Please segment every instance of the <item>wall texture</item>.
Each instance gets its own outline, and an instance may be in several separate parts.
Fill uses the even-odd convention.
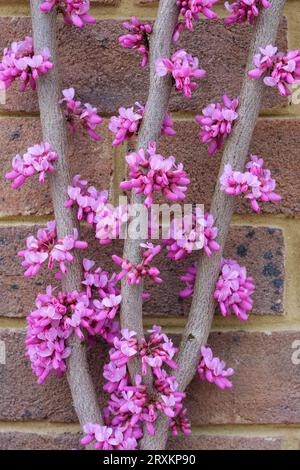
[[[257,284],[254,312],[247,323],[242,324],[233,318],[223,319],[216,315],[210,341],[214,348],[235,370],[233,390],[222,392],[211,386],[195,380],[188,390],[187,400],[193,426],[193,437],[169,440],[169,449],[300,449],[300,366],[291,359],[300,337],[300,89],[295,89],[290,103],[280,98],[273,90],[266,93],[252,145],[252,152],[262,155],[276,177],[283,200],[280,204],[266,206],[262,216],[252,215],[244,203],[237,204],[226,252],[247,266]],[[19,191],[11,191],[1,177],[0,187],[0,352],[0,449],[65,449],[77,447],[80,428],[72,409],[70,394],[65,380],[49,379],[45,385],[38,386],[24,357],[24,339],[25,317],[33,305],[35,294],[44,282],[45,272],[32,282],[25,280],[15,254],[29,233],[51,218],[52,208],[46,188],[28,184]],[[121,105],[131,105],[137,100],[145,100],[147,73],[139,69],[137,54],[119,48],[116,40],[121,31],[121,22],[133,14],[142,19],[155,19],[157,3],[151,0],[92,0],[92,12],[98,19],[97,26],[78,31],[63,25],[59,33],[62,76],[65,86],[75,86],[80,97],[98,106],[101,114],[107,118]],[[196,124],[192,118],[211,100],[218,99],[225,92],[234,97],[239,92],[251,31],[248,26],[235,26],[225,29],[221,21],[212,22],[200,21],[193,35],[186,34],[182,41],[207,69],[208,77],[199,87],[192,100],[185,100],[174,93],[170,104],[177,131],[176,138],[161,138],[160,148],[164,151],[175,151],[179,161],[183,161],[192,177],[192,188],[189,192],[194,202],[209,204],[215,181],[220,155],[210,160],[203,146],[198,144]],[[36,97],[29,92],[22,95],[14,88],[8,92],[6,104],[0,106],[1,175],[8,170],[12,156],[39,141],[41,133]],[[118,198],[118,180],[123,178],[125,169],[121,151],[112,150],[110,133],[102,126],[102,142],[94,143],[78,135],[71,142],[73,171],[89,178],[92,183],[102,188],[110,188],[112,201]],[[146,308],[146,321],[149,325],[159,321],[169,333],[180,334],[188,307],[186,303],[179,302],[174,292],[178,290],[178,271],[164,263],[162,271],[169,281],[162,301],[161,291],[157,288]],[[29,2],[22,0],[0,0],[0,48],[30,32]],[[300,0],[288,0],[277,43],[283,48],[300,48]],[[105,357],[103,349],[91,357],[95,379],[100,391],[101,366]],[[110,254],[92,241],[92,252],[101,265],[109,267]]]

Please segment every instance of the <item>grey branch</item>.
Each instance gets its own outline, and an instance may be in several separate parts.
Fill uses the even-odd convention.
[[[51,58],[56,67],[44,76],[40,77],[38,81],[38,96],[43,136],[44,141],[50,143],[52,149],[58,153],[59,159],[56,165],[56,172],[49,176],[50,186],[58,235],[59,238],[73,233],[73,228],[79,228],[74,212],[64,208],[64,203],[68,199],[67,190],[70,180],[70,175],[68,159],[68,146],[65,122],[63,114],[58,102],[61,97],[60,83],[57,65],[56,25],[56,12],[45,14],[40,11],[40,6],[43,0],[31,0],[31,10],[34,45],[35,53],[39,53],[46,47],[50,48]],[[69,359],[67,376],[71,391],[74,406],[81,425],[88,423],[103,423],[97,397],[89,370],[85,347],[75,336],[68,342],[72,349],[72,353]],[[63,277],[62,286],[65,291],[81,290],[82,274],[81,259],[75,254],[73,263],[68,267],[68,273]]]
[[[272,0],[270,8],[263,11],[257,20],[253,33],[245,75],[240,96],[240,103],[238,111],[240,116],[227,142],[222,159],[218,178],[211,206],[211,210],[218,228],[218,241],[222,249],[209,258],[203,254],[200,255],[192,305],[182,339],[179,355],[179,367],[176,373],[180,391],[185,389],[193,378],[197,369],[200,347],[207,342],[215,309],[213,294],[215,286],[219,273],[222,254],[229,228],[234,208],[234,197],[225,195],[225,193],[220,191],[219,179],[226,164],[231,164],[234,169],[243,170],[247,157],[254,129],[261,105],[264,87],[263,80],[251,80],[247,77],[247,73],[253,66],[253,55],[259,52],[259,47],[264,47],[269,44],[275,43],[285,0]],[[168,434],[167,428],[168,420],[161,416],[156,427],[157,431],[156,435],[143,438],[143,449],[164,449],[166,445]]]
[[[137,144],[137,150],[142,149],[146,150],[150,141],[157,141],[160,135],[163,120],[168,108],[168,104],[172,87],[172,79],[169,74],[165,77],[161,78],[157,77],[155,71],[155,62],[158,58],[170,56],[171,49],[172,37],[177,22],[178,14],[178,9],[176,5],[176,0],[160,0],[158,12],[150,42],[150,82],[149,93],[145,113],[139,134]],[[136,331],[139,341],[143,335],[142,300],[142,284],[138,286],[129,286],[125,279],[122,284],[122,298],[121,321],[122,328],[126,328]],[[124,258],[128,259],[137,265],[141,258],[140,247],[141,239],[133,240],[126,238],[124,249]],[[136,195],[133,189],[131,197],[131,203],[143,203],[144,199],[141,195]],[[131,370],[131,377],[140,370],[137,362]]]

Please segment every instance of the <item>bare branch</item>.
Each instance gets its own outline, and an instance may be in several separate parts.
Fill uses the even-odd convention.
[[[50,49],[51,59],[55,65],[54,69],[43,76],[39,78],[37,87],[42,128],[44,141],[50,143],[52,149],[56,151],[59,156],[56,166],[56,173],[49,176],[50,185],[58,236],[60,238],[73,233],[74,228],[80,229],[74,213],[68,209],[64,209],[64,203],[68,199],[67,190],[70,180],[68,157],[68,145],[64,115],[58,103],[61,96],[61,91],[57,66],[56,23],[56,12],[45,14],[40,11],[40,6],[44,0],[31,0],[31,7],[34,47],[35,53],[40,53],[46,46]],[[93,383],[89,372],[85,347],[76,336],[70,338],[69,345],[72,349],[72,353],[69,359],[67,376],[73,399],[73,403],[81,425],[91,422],[96,423],[102,423],[101,414]],[[67,275],[63,277],[62,286],[65,291],[81,290],[82,275],[81,260],[77,253],[74,253],[74,262],[69,266]]]
[[[144,116],[138,138],[137,147],[138,150],[142,148],[146,150],[150,141],[155,141],[159,138],[163,120],[168,108],[168,104],[172,87],[172,79],[170,74],[162,78],[157,77],[155,70],[155,62],[158,58],[170,56],[171,49],[172,37],[176,24],[179,12],[176,4],[176,0],[161,0],[159,6],[158,12],[150,42],[150,82],[149,93]],[[125,280],[123,280],[122,287],[122,298],[121,321],[122,328],[126,328],[136,331],[139,341],[143,335],[142,302],[142,284],[138,286],[129,286]],[[141,239],[135,240],[126,239],[124,249],[124,258],[128,259],[135,264],[139,263],[141,258],[140,247]],[[136,195],[133,189],[131,199],[131,203],[138,203],[142,204],[144,200],[142,195]]]
[[[199,361],[199,352],[201,345],[206,343],[210,330],[215,308],[213,295],[220,268],[222,253],[228,233],[235,202],[234,198],[220,191],[219,179],[222,174],[226,164],[231,164],[235,170],[243,170],[247,157],[254,129],[261,105],[261,101],[265,85],[262,80],[251,80],[247,77],[247,73],[253,66],[253,55],[258,52],[260,47],[275,43],[280,20],[285,2],[285,0],[272,0],[270,8],[262,12],[256,23],[251,43],[245,77],[243,83],[240,97],[239,118],[228,140],[223,155],[218,178],[211,206],[211,212],[214,216],[216,225],[219,229],[218,236],[218,241],[222,248],[210,258],[202,254],[200,255],[199,264],[192,305],[187,324],[184,331],[179,354],[179,367],[176,374],[180,390],[184,390],[193,378]],[[161,416],[156,427],[157,431],[156,436],[146,436],[143,441],[143,449],[164,449],[167,441],[168,434],[166,418]]]

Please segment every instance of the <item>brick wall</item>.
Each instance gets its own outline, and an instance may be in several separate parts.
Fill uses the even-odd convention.
[[[235,370],[233,390],[222,392],[196,379],[188,389],[188,404],[193,426],[193,437],[170,440],[169,449],[300,449],[300,365],[292,364],[293,342],[300,339],[300,201],[300,104],[300,94],[295,91],[293,103],[289,104],[272,90],[267,90],[252,144],[252,151],[261,154],[276,177],[283,200],[280,204],[267,206],[261,216],[253,215],[241,201],[237,205],[225,252],[246,265],[256,280],[255,307],[249,321],[242,325],[234,318],[223,319],[216,315],[209,343]],[[80,428],[73,411],[66,381],[50,378],[44,386],[38,386],[24,357],[24,338],[25,316],[32,307],[35,294],[45,282],[46,271],[32,281],[25,280],[15,255],[29,233],[51,218],[52,209],[47,189],[28,184],[19,191],[11,191],[1,177],[0,184],[0,348],[0,449],[60,449],[77,447]],[[106,119],[121,105],[132,105],[135,100],[144,100],[147,89],[147,73],[139,68],[136,54],[120,49],[116,40],[121,31],[121,21],[133,14],[140,18],[151,19],[155,17],[157,3],[150,0],[93,0],[93,14],[99,19],[96,26],[78,30],[62,27],[59,34],[61,67],[64,85],[75,86],[81,98],[97,105]],[[203,60],[209,75],[189,102],[174,93],[171,100],[172,115],[176,123],[177,137],[161,139],[160,148],[167,152],[175,149],[193,179],[189,194],[208,205],[213,191],[219,158],[209,159],[197,139],[197,127],[192,118],[210,100],[217,99],[225,92],[232,96],[238,94],[251,32],[248,26],[234,26],[225,30],[221,21],[210,22],[200,21],[192,36],[185,34],[181,43]],[[28,92],[22,96],[14,87],[8,94],[7,102],[0,109],[1,174],[8,170],[12,156],[38,141],[41,135],[36,96]],[[124,175],[124,159],[111,146],[111,137],[102,125],[102,142],[95,143],[77,135],[71,143],[73,173],[79,172],[97,186],[110,188],[112,200],[118,197],[118,182]],[[146,308],[146,323],[160,322],[170,334],[179,335],[184,324],[188,305],[179,301],[174,293],[178,290],[178,271],[164,262],[162,272],[169,279],[162,303],[160,290],[156,288]],[[0,0],[0,50],[15,38],[22,38],[30,29],[28,1],[23,0]],[[288,0],[278,36],[278,43],[283,49],[300,47],[300,0]],[[101,391],[101,366],[105,357],[103,346],[91,356],[95,381]],[[109,268],[111,252],[92,242],[93,255],[103,265]]]

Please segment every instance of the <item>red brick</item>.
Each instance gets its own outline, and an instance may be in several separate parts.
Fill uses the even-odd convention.
[[[148,88],[148,69],[139,68],[140,58],[136,52],[122,49],[118,43],[118,37],[124,33],[120,21],[110,20],[101,20],[94,26],[89,26],[80,30],[61,24],[58,35],[60,46],[59,54],[60,60],[59,65],[64,87],[74,86],[83,101],[88,101],[98,106],[101,112],[112,113],[122,106],[132,105],[136,101],[145,101]],[[232,97],[239,93],[244,70],[252,28],[247,25],[236,25],[225,27],[222,20],[212,21],[201,20],[195,26],[192,39],[189,31],[185,32],[176,48],[185,48],[192,54],[198,56],[201,64],[207,71],[207,78],[203,80],[190,101],[174,91],[170,105],[170,110],[189,110],[198,111],[211,100],[219,99],[225,92]],[[0,50],[14,40],[23,38],[25,34],[30,34],[30,20],[26,18],[0,18]],[[36,95],[29,91],[24,94],[17,92],[17,85],[7,92],[7,102],[3,109],[18,111],[37,111]],[[286,104],[286,99],[282,99],[274,90],[266,89],[264,107]],[[287,50],[286,32],[286,21],[283,19],[277,43],[280,49]]]
[[[0,449],[3,450],[71,450],[80,448],[79,439],[80,441],[80,434],[62,433],[51,433],[39,434],[32,432],[0,432]]]
[[[247,267],[249,273],[254,277],[257,288],[254,294],[254,312],[260,314],[281,314],[283,310],[284,264],[283,257],[284,252],[282,231],[265,228],[239,227],[232,227],[225,252],[225,256],[234,258]],[[6,298],[6,302],[0,304],[0,316],[19,317],[27,315],[32,309],[37,292],[42,289],[49,283],[53,283],[53,273],[48,271],[46,267],[42,269],[39,276],[30,280],[23,277],[23,269],[20,265],[20,259],[16,257],[16,253],[24,247],[26,238],[29,234],[36,233],[38,226],[17,226],[13,227],[2,227],[0,231],[0,295]],[[165,255],[161,255],[158,264],[165,282],[162,286],[152,285],[146,286],[151,294],[151,299],[143,305],[146,315],[182,316],[187,313],[190,305],[188,300],[183,301],[178,298],[178,292],[185,286],[178,278],[185,270],[186,266],[193,262],[197,257],[197,252],[186,259],[176,263],[166,260]],[[94,238],[91,230],[85,229],[82,235],[90,241],[90,248],[84,255],[96,260],[102,267],[111,271],[115,269],[110,256],[116,251],[119,255],[122,251],[122,244],[119,240],[110,246],[101,247]]]
[[[299,338],[299,332],[285,331],[287,332],[253,333],[240,332],[212,333],[208,341],[216,355],[224,359],[228,366],[233,367],[235,372],[232,378],[234,387],[223,392],[210,384],[201,382],[196,377],[188,390],[188,408],[194,425],[213,424],[237,423],[266,424],[284,423],[295,424],[300,422],[300,396],[299,392],[300,382],[299,366],[292,363],[291,357],[293,352],[292,343]]]
[[[280,450],[282,441],[281,438],[269,437],[247,437],[223,435],[204,435],[192,435],[189,437],[170,438],[167,448],[169,450]]]
[[[300,380],[299,367],[291,362],[292,344],[300,335],[296,332],[275,332],[271,334],[255,332],[240,332],[212,333],[208,341],[217,355],[223,358],[227,364],[236,370],[233,378],[234,388],[223,391],[211,384],[200,382],[197,377],[187,391],[187,404],[193,425],[226,424],[300,424]],[[0,339],[6,343],[7,359],[6,365],[0,365],[0,385],[1,389],[0,420],[9,421],[43,420],[47,419],[54,422],[70,422],[77,421],[72,408],[70,395],[65,379],[60,380],[53,376],[42,386],[36,384],[27,360],[24,356],[24,334],[19,331],[0,330]],[[102,380],[101,373],[103,362],[107,357],[103,347],[99,346],[91,361],[94,380],[97,386],[102,404],[104,399],[103,394],[100,390]]]
[[[271,171],[278,184],[277,190],[283,197],[282,202],[274,204],[266,203],[261,206],[264,213],[281,213],[285,215],[299,215],[300,209],[300,203],[298,195],[300,191],[300,159],[299,155],[300,139],[300,120],[259,119],[255,131],[249,154],[249,159],[251,153],[260,155],[264,158],[265,164]],[[210,158],[207,152],[207,146],[200,143],[198,138],[199,124],[187,121],[178,121],[175,126],[178,134],[171,138],[162,137],[159,150],[165,155],[175,155],[178,161],[182,161],[191,181],[187,194],[186,202],[204,204],[208,210],[216,182],[220,164],[221,152]],[[251,212],[249,202],[241,197],[236,197],[236,213]]]
[[[113,166],[113,150],[111,146],[111,134],[108,130],[106,120],[101,127],[100,133],[102,137],[100,142],[92,141],[86,134],[79,132],[72,136],[70,133],[70,153],[71,175],[80,174],[89,179],[90,183],[95,185],[100,188],[105,189],[109,189]],[[40,185],[37,178],[33,177],[30,183],[28,180],[19,190],[12,190],[8,181],[1,177],[0,180],[0,193],[1,215],[6,216],[17,215],[21,214],[26,215],[43,215],[53,213],[48,183]],[[1,120],[0,133],[0,142],[3,149],[1,170],[1,174],[5,174],[11,167],[11,161],[14,155],[25,153],[28,147],[42,140],[40,123],[38,118],[6,118]]]

